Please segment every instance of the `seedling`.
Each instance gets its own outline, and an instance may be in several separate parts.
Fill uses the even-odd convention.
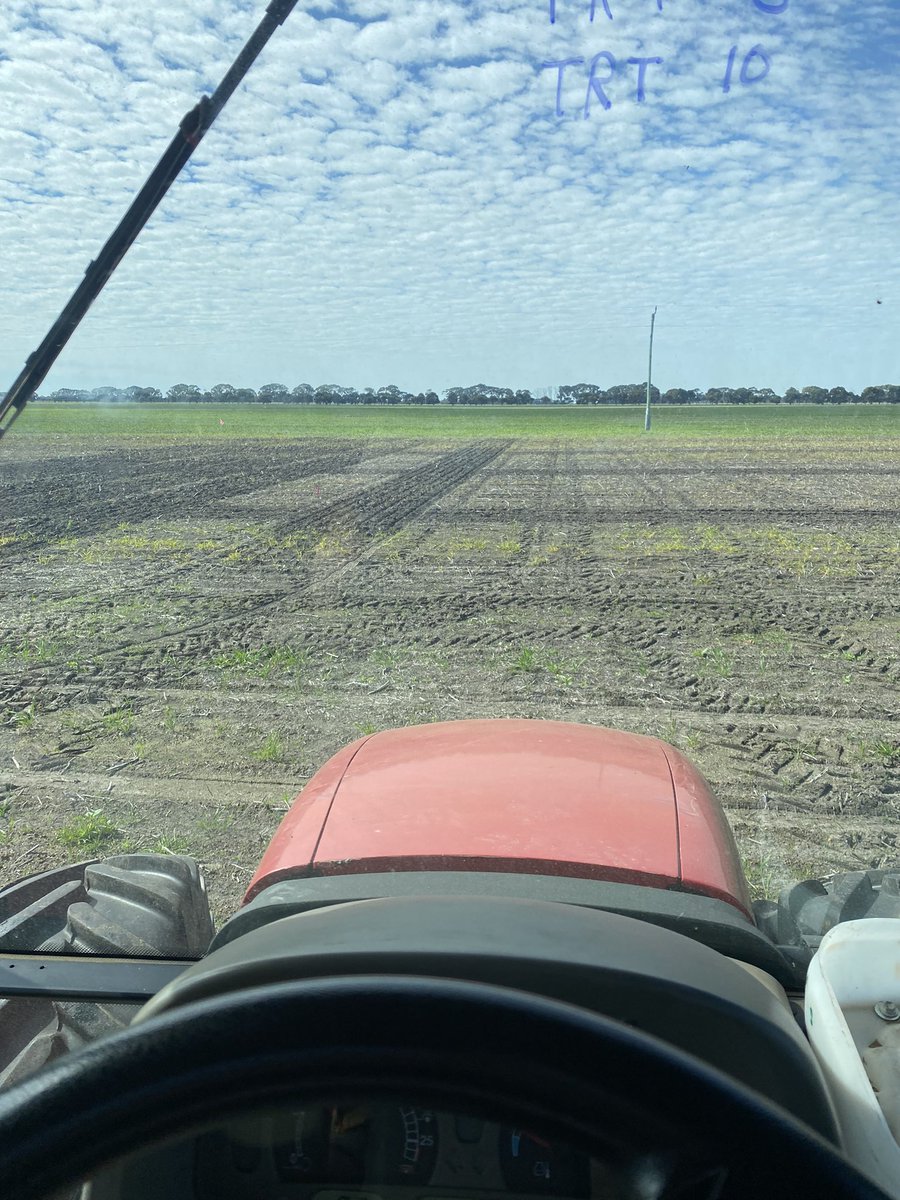
[[[251,752],[253,757],[261,762],[273,762],[280,761],[283,756],[283,748],[280,740],[276,732],[272,731],[258,749]]]
[[[514,672],[525,673],[536,673],[540,668],[534,649],[525,647],[521,650],[518,656],[512,663],[511,668]]]
[[[111,841],[119,837],[120,831],[110,819],[99,809],[94,809],[76,817],[58,830],[58,838],[63,845],[91,853],[100,850]]]

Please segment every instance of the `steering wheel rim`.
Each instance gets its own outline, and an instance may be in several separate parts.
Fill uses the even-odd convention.
[[[695,1059],[635,1029],[562,1002],[494,986],[432,978],[361,976],[282,983],[214,997],[178,1008],[78,1051],[0,1095],[0,1194],[10,1200],[28,1200],[82,1180],[124,1154],[248,1109],[342,1093],[389,1095],[488,1114],[497,1120],[542,1128],[587,1151],[602,1154],[612,1144],[728,1169],[723,1196],[766,1196],[771,1200],[804,1194],[827,1200],[876,1200],[885,1196],[822,1138],[761,1097]]]

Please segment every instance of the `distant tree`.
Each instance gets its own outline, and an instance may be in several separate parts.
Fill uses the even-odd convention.
[[[236,390],[234,386],[229,383],[219,383],[210,388],[206,395],[208,401],[214,403],[229,403],[234,401],[235,394]]]
[[[565,384],[560,386],[558,390],[559,399],[563,403],[574,403],[580,405],[590,405],[608,403],[608,397],[607,392],[596,384],[588,383],[581,383],[577,384]]]
[[[847,403],[857,403],[860,397],[841,386],[837,386],[830,389],[828,393],[828,402],[836,404]]]
[[[783,402],[788,404],[800,402],[802,399],[802,395],[795,387],[790,387],[785,392],[783,398]]]
[[[232,403],[243,404],[253,403],[257,401],[257,395],[255,390],[248,388],[235,389],[232,399]]]
[[[167,391],[166,400],[172,403],[187,402],[198,402],[201,398],[201,391],[196,385],[182,384],[176,384]]]
[[[315,389],[313,400],[318,404],[337,404],[352,403],[356,401],[357,395],[356,390],[335,384],[324,384]]]
[[[646,383],[640,384],[615,385],[607,390],[608,403],[623,405],[636,405],[646,402]],[[660,395],[659,388],[654,385],[651,388],[651,403],[658,403]]]
[[[870,386],[864,389],[860,397],[862,403],[900,403],[900,385],[891,385],[887,384]]]
[[[153,387],[147,387],[133,386],[126,389],[126,398],[132,402],[141,403],[158,403],[162,401],[163,397],[160,389]]]
[[[377,391],[375,402],[379,404],[397,404],[406,401],[407,394],[402,392],[395,384],[381,386]]]
[[[50,399],[54,401],[63,402],[82,402],[90,399],[90,393],[84,390],[67,388],[60,388],[50,394]]]
[[[289,396],[289,390],[285,385],[278,383],[268,383],[259,388],[258,393],[258,400],[263,403],[283,402]]]
[[[801,392],[804,403],[822,404],[828,399],[828,391],[824,388],[818,386],[810,385],[803,388]]]
[[[744,387],[731,389],[731,396],[728,402],[734,404],[747,404],[753,402],[753,393],[751,388]]]
[[[697,403],[701,400],[701,394],[698,389],[670,388],[660,398],[660,403],[665,405],[668,404],[683,405]]]
[[[291,391],[291,398],[294,403],[305,404],[312,403],[314,392],[312,386],[306,383],[302,383],[295,386]]]
[[[515,395],[513,389],[479,383],[466,388],[451,390],[457,393],[456,403],[470,405],[486,405],[509,404],[515,403]]]
[[[707,389],[704,398],[706,403],[715,405],[732,403],[733,390],[727,387],[713,387]]]

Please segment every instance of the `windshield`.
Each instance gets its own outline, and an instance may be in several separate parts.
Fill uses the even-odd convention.
[[[201,863],[216,923],[234,913],[276,828],[302,786],[341,747],[389,728],[475,718],[548,718],[660,737],[694,761],[726,809],[755,898],[797,879],[894,862],[898,825],[898,304],[897,14],[893,4],[746,0],[342,0],[298,7],[272,37],[0,449],[0,883],[89,859],[132,853],[191,855]],[[131,0],[9,1],[0,10],[2,312],[0,374],[13,380],[199,95],[212,92],[263,11],[247,2],[134,5]]]

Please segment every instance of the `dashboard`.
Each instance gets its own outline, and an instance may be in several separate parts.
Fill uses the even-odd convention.
[[[536,1132],[473,1117],[404,1104],[382,1102],[300,1108],[251,1116],[199,1136],[194,1142],[193,1181],[197,1200],[267,1196],[277,1200],[407,1200],[491,1195],[552,1196],[580,1200],[606,1190],[595,1186],[600,1165],[585,1154]]]

